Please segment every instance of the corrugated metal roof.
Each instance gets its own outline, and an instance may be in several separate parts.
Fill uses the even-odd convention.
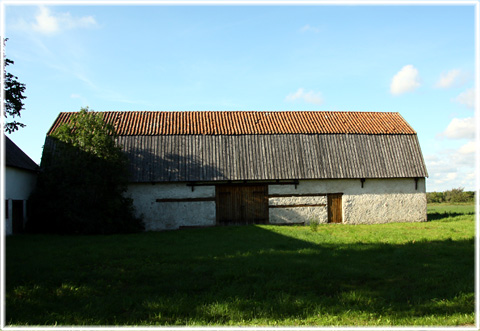
[[[26,154],[12,141],[9,137],[5,136],[5,158],[6,166],[14,167],[31,171],[35,171],[38,169],[38,165]]]
[[[197,111],[177,112],[125,111],[111,112],[100,112],[106,121],[114,125],[118,135],[147,135],[151,136],[160,135],[244,135],[259,134],[263,135],[276,134],[330,134],[334,133],[343,134],[415,134],[415,132],[399,113],[393,112],[361,112],[309,111],[284,111],[276,112],[254,111]],[[60,125],[69,121],[74,112],[61,112],[47,134],[51,134]]]

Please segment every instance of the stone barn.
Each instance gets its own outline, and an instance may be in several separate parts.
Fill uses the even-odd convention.
[[[117,141],[130,160],[131,180],[127,194],[132,198],[138,214],[143,215],[147,230],[177,229],[183,227],[241,224],[306,224],[310,222],[356,224],[399,222],[422,222],[427,220],[425,179],[428,175],[416,133],[399,113],[387,112],[283,111],[279,112],[243,111],[207,111],[171,112],[130,111],[126,112],[101,112],[105,120],[115,126],[118,136]],[[53,132],[61,123],[67,122],[73,113],[60,113],[49,132]]]

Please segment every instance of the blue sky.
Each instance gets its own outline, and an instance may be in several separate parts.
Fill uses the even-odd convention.
[[[335,6],[331,5],[284,6],[274,5],[179,6],[165,5],[48,5],[41,2],[37,5],[4,5],[4,23],[7,57],[16,62],[8,68],[27,88],[25,106],[21,119],[26,127],[10,135],[11,139],[39,164],[45,135],[60,111],[77,111],[86,106],[98,111],[123,110],[177,110],[322,110],[399,112],[417,132],[430,176],[427,182],[427,191],[437,191],[460,187],[470,190],[475,189],[475,135],[476,129],[474,113],[475,59],[475,5],[410,5],[406,6],[378,5]]]

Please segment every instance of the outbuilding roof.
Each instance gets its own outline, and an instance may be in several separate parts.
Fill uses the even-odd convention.
[[[5,136],[5,158],[6,166],[32,171],[36,171],[38,169],[38,165],[26,154],[12,141],[9,137]]]
[[[263,134],[340,134],[344,133],[357,134],[415,134],[415,132],[399,113],[393,112],[299,111],[280,111],[276,112],[254,111],[181,111],[172,112],[138,111],[100,112],[106,122],[113,124],[118,135],[240,135]],[[63,123],[69,122],[73,112],[64,112],[59,114],[48,134],[52,133]]]
[[[279,180],[361,178],[411,178],[428,176],[416,133],[399,113],[361,112],[334,112],[330,111],[288,112],[141,112],[102,112],[104,119],[116,128],[117,142],[130,159],[131,182],[196,182],[262,180]],[[73,113],[60,113],[49,132],[50,135],[60,125],[69,121]],[[54,140],[47,137],[46,146],[54,144]]]

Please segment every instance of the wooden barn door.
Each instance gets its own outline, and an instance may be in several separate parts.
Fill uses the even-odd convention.
[[[267,185],[261,185],[250,186],[242,185],[220,185],[216,187],[216,210],[217,224],[222,225],[268,224],[268,208]]]
[[[342,223],[342,194],[328,194],[328,223]]]

